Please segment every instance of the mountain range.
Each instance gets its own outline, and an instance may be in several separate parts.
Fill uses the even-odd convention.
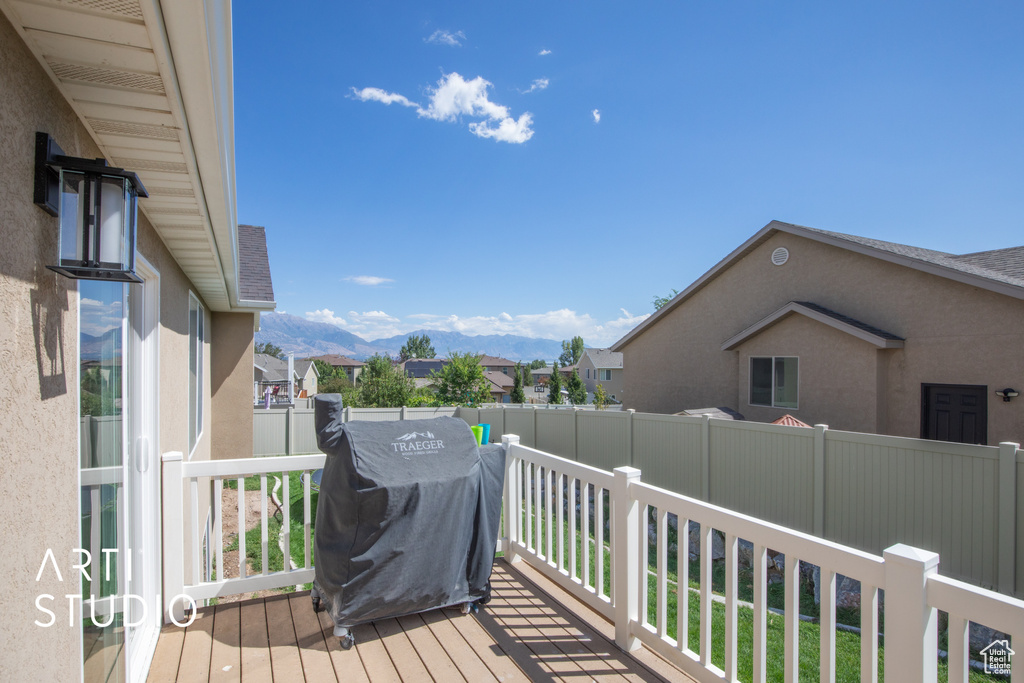
[[[316,322],[281,312],[261,315],[260,330],[255,336],[256,343],[269,342],[279,347],[286,353],[294,353],[298,358],[327,354],[339,354],[361,360],[378,353],[396,356],[411,335],[427,335],[438,356],[442,357],[453,351],[463,353],[480,353],[514,360],[553,359],[558,357],[562,350],[560,341],[511,335],[484,335],[470,336],[455,332],[425,329],[417,330],[401,335],[369,341],[329,323]]]

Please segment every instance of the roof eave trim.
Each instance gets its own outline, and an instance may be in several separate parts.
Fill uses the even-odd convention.
[[[733,350],[744,342],[793,314],[799,314],[860,339],[880,349],[904,348],[904,341],[880,336],[844,322],[794,302],[790,302],[756,323],[723,342],[720,350],[727,351]]]

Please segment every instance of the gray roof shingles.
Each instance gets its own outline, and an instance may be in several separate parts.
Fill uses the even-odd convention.
[[[238,276],[240,300],[247,301],[275,302],[266,239],[265,227],[260,226],[238,225],[239,271]]]

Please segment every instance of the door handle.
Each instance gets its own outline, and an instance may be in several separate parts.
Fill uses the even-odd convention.
[[[150,464],[150,452],[148,439],[143,436],[137,438],[136,443],[136,448],[135,461],[136,469],[141,475],[148,471]]]

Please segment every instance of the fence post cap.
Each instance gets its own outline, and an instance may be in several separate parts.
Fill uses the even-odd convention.
[[[628,479],[639,479],[641,475],[641,470],[628,466],[622,466],[614,469],[613,471],[616,476],[622,476]]]
[[[826,424],[815,424],[813,428],[823,430],[828,430],[830,427]]]
[[[999,447],[1006,447],[1016,449],[1014,450],[1020,449],[1020,444],[1015,442],[1005,441],[1003,442],[999,442]]]
[[[183,456],[182,452],[178,451],[170,451],[162,454],[161,459],[164,462],[183,461]]]
[[[502,444],[505,445],[516,443],[516,444],[520,442],[520,436],[513,434],[505,434],[501,436],[502,440]]]
[[[920,566],[924,571],[938,566],[940,558],[938,553],[917,548],[905,544],[899,543],[885,549],[882,554],[886,562],[895,562],[906,565]]]

